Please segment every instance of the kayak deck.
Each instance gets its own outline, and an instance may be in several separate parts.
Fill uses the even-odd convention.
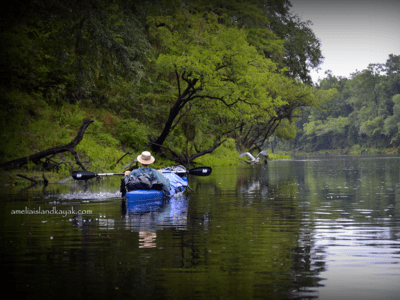
[[[178,167],[181,169],[175,170],[172,168],[165,168],[161,169],[163,172],[163,176],[169,179],[171,188],[169,198],[182,194],[187,189],[188,185],[188,180],[186,176],[186,173],[183,167]],[[156,190],[136,190],[127,192],[124,197],[126,201],[127,206],[128,210],[130,206],[134,206],[138,203],[152,202],[157,203],[164,201],[164,196],[162,191]],[[182,169],[181,173],[175,173]]]

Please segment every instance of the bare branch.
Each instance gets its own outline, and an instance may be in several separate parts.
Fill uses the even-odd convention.
[[[47,156],[52,155],[59,153],[65,152],[69,152],[75,156],[76,163],[84,170],[86,171],[86,169],[80,161],[78,155],[73,148],[83,139],[83,136],[87,128],[95,120],[84,120],[78,131],[76,137],[68,144],[63,146],[47,149],[37,153],[30,156],[17,159],[0,164],[0,168],[6,169],[20,167],[27,164],[29,160],[30,161],[36,164],[39,164],[41,159]]]
[[[179,75],[175,67],[175,72],[177,80],[178,90],[179,97],[181,97],[181,89]]]
[[[196,153],[190,156],[188,160],[191,162],[196,158],[202,156],[206,154],[212,153],[215,149],[224,143],[227,139],[225,139],[222,141],[221,142],[219,138],[217,138],[214,143],[211,147],[203,151],[199,152]]]

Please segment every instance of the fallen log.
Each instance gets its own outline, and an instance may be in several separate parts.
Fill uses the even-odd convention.
[[[30,156],[17,159],[0,164],[0,168],[5,169],[17,168],[26,165],[30,161],[36,164],[39,164],[41,159],[47,156],[65,152],[70,152],[75,158],[76,163],[85,171],[87,171],[83,164],[81,162],[77,153],[74,148],[83,138],[84,133],[90,124],[94,122],[94,120],[84,120],[80,127],[76,136],[69,144],[44,150]]]
[[[41,182],[37,180],[36,179],[25,176],[26,175],[17,174],[17,176],[28,180],[34,183],[34,184],[38,184]]]
[[[28,180],[32,182],[36,185],[37,184],[45,184],[43,185],[47,186],[49,182],[47,178],[46,179],[44,172],[42,175],[43,181],[37,180],[33,178],[31,178],[27,176],[19,174],[17,174],[17,176]]]

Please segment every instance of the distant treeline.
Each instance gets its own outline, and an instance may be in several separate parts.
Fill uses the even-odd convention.
[[[323,90],[336,89],[337,93],[328,101],[322,105],[319,110],[309,109],[295,124],[303,130],[298,134],[290,146],[295,149],[303,149],[309,151],[317,151],[333,149],[348,149],[359,150],[369,148],[381,149],[388,148],[398,148],[400,144],[400,55],[390,54],[385,64],[370,64],[367,69],[352,74],[350,78],[337,77],[329,71],[324,79],[319,82],[317,88]]]

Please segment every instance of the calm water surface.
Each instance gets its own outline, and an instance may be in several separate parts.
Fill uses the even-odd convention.
[[[92,181],[86,184],[76,182],[26,189],[3,187],[1,192],[0,265],[5,276],[2,281],[3,291],[29,299],[64,299],[68,298],[131,299],[400,299],[400,156],[330,156],[270,162],[266,165],[214,168],[211,177],[190,177],[191,191],[184,197],[173,199],[163,205],[142,205],[134,212],[126,212],[118,192],[119,178],[115,177]]]

